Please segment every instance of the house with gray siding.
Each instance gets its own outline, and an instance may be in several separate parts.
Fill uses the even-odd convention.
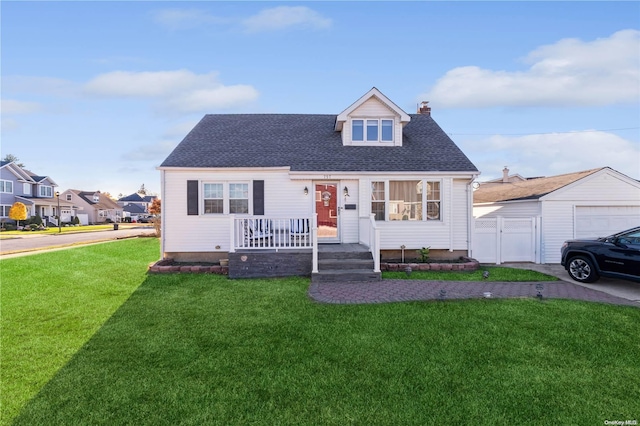
[[[57,216],[61,216],[64,222],[65,217],[71,218],[73,211],[73,204],[60,200],[59,204],[56,195],[56,189],[58,185],[49,176],[41,176],[19,166],[14,162],[1,161],[0,166],[0,221],[9,222],[9,211],[14,202],[22,202],[27,208],[29,218],[38,215],[46,222],[57,225]]]
[[[207,114],[159,166],[163,205],[161,242],[163,258],[208,261],[229,258],[229,275],[248,276],[253,268],[263,275],[288,275],[287,265],[295,265],[296,272],[321,273],[323,269],[339,269],[340,265],[322,261],[322,249],[344,247],[346,253],[364,248],[373,264],[363,268],[378,274],[380,258],[399,257],[405,253],[415,258],[415,250],[429,246],[433,256],[456,257],[469,254],[472,216],[472,183],[480,172],[433,119],[426,103],[421,104],[417,114],[408,114],[377,89],[373,88],[338,114]],[[278,262],[275,255],[295,260]]]

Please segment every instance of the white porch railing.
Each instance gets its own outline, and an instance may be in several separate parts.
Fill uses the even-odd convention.
[[[317,253],[317,227],[315,219],[310,217],[269,217],[261,216],[239,217],[230,214],[231,237],[230,246],[230,252],[245,249],[268,249],[272,250],[289,249],[312,249]]]
[[[374,272],[380,272],[380,231],[375,220],[375,214],[371,214],[369,218],[360,218],[360,243],[366,245],[371,253],[374,261]]]

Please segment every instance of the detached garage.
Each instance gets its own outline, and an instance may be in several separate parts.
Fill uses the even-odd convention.
[[[640,225],[640,182],[610,168],[606,167],[557,176],[534,178],[523,178],[518,175],[509,176],[507,168],[502,179],[483,183],[474,193],[474,209],[475,227],[472,256],[486,263],[495,256],[495,263],[512,261],[508,256],[514,250],[500,248],[501,228],[493,235],[485,231],[489,220],[495,220],[497,225],[507,223],[513,219],[530,218],[537,228],[534,233],[535,245],[526,240],[518,250],[521,254],[527,247],[531,247],[528,257],[542,263],[559,263],[561,245],[567,239],[605,236]],[[498,255],[486,255],[488,245]]]

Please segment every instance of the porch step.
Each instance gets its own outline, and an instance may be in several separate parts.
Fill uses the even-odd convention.
[[[312,282],[343,282],[366,281],[377,281],[381,280],[381,273],[377,273],[373,271],[374,263],[371,253],[367,247],[357,244],[339,244],[335,245],[325,245],[319,246],[318,257],[318,273],[312,274]]]
[[[343,270],[358,269],[367,270],[365,269],[373,270],[374,264],[373,260],[370,255],[368,258],[355,258],[321,259],[319,258],[318,262],[318,266],[319,270]]]

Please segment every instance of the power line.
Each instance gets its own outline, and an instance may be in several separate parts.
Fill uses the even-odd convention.
[[[583,133],[604,132],[614,131],[631,130],[636,130],[640,129],[640,127],[628,127],[626,128],[598,129],[592,130],[567,131],[563,132],[553,132],[531,133],[500,133],[496,132],[492,133],[448,133],[449,136],[493,136],[499,135],[504,136],[515,136],[538,135],[561,134]]]

